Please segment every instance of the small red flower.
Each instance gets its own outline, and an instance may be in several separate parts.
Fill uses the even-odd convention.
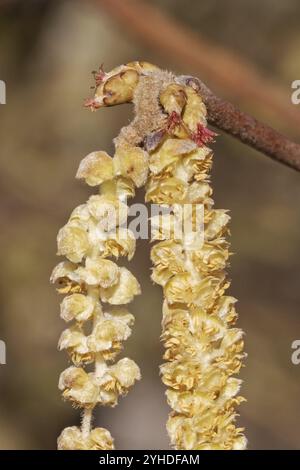
[[[93,111],[101,107],[100,103],[94,100],[96,99],[92,98],[87,98],[84,102],[84,107],[90,108]]]
[[[176,126],[180,124],[181,124],[182,120],[180,114],[175,111],[173,111],[169,116],[167,122],[167,130],[169,131],[173,131]]]
[[[98,70],[99,71],[93,71],[92,73],[94,77],[96,85],[97,86],[99,86],[103,81],[106,75],[106,74],[103,69],[103,64],[101,64],[101,65]]]
[[[193,133],[191,137],[194,142],[200,147],[201,147],[207,144],[207,143],[214,142],[214,138],[218,135],[215,132],[209,129],[202,124],[198,122],[196,132]]]

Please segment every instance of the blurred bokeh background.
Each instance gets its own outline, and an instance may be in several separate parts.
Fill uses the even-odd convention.
[[[7,344],[7,365],[0,365],[0,449],[55,449],[57,436],[63,427],[79,423],[79,413],[61,400],[57,387],[58,376],[68,363],[67,355],[57,352],[57,340],[65,325],[59,318],[59,297],[49,282],[49,274],[56,263],[56,234],[74,207],[87,199],[92,190],[74,179],[79,161],[92,150],[112,151],[112,139],[131,116],[131,106],[105,109],[94,114],[83,108],[83,99],[91,95],[92,78],[90,72],[103,62],[106,70],[130,60],[146,60],[181,73],[195,73],[212,87],[206,71],[187,69],[182,60],[135,35],[131,24],[119,23],[101,1],[66,0],[0,1],[0,78],[7,83],[7,105],[0,105],[0,183],[1,201],[0,338]],[[239,424],[246,427],[250,449],[279,449],[300,448],[299,420],[300,367],[291,363],[291,342],[300,338],[300,255],[299,174],[270,160],[222,133],[215,145],[215,160],[212,175],[216,206],[230,209],[233,255],[230,269],[231,293],[239,299],[239,324],[246,332],[246,349],[249,355],[242,373],[247,403],[241,406]],[[298,0],[201,0],[147,0],[155,7],[216,46],[235,54],[238,60],[251,62],[253,68],[282,87],[289,107],[291,81],[300,78],[300,4]],[[150,282],[149,245],[141,240],[131,268],[142,284],[143,294],[130,306],[137,320],[132,336],[125,346],[125,353],[140,365],[143,378],[114,409],[97,409],[96,423],[110,428],[119,449],[165,449],[169,446],[165,426],[168,411],[158,373],[162,350],[159,340],[162,296],[160,288]],[[272,99],[268,109],[248,96],[246,84],[242,82],[243,99],[231,89],[230,99],[245,110],[268,122],[297,140],[300,134],[292,120],[272,109]],[[217,94],[229,94],[220,84]],[[236,71],[229,68],[226,72],[229,76]]]

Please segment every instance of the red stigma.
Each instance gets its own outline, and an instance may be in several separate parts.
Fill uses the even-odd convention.
[[[173,112],[169,115],[167,123],[167,130],[172,132],[177,125],[181,124],[181,116],[175,111],[171,111]]]
[[[214,142],[214,138],[218,135],[215,132],[209,129],[199,122],[197,125],[197,129],[191,136],[193,141],[200,147],[201,147],[207,144],[207,143]]]
[[[99,71],[93,71],[92,73],[94,77],[96,85],[97,86],[99,86],[103,81],[106,75],[106,74],[103,69],[103,64],[101,64],[101,65],[98,70]]]
[[[90,108],[93,111],[101,107],[101,105],[97,102],[96,102],[94,98],[89,98],[84,101],[84,107]]]

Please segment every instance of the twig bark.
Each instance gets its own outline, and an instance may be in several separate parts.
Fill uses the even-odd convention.
[[[275,160],[300,172],[300,145],[290,140],[269,126],[260,122],[251,116],[239,110],[232,104],[214,95],[200,80],[190,77],[185,77],[187,81],[192,80],[198,88],[207,108],[209,123],[218,128],[233,136],[242,142],[261,152]]]
[[[221,46],[214,44],[198,33],[192,31],[186,26],[166,14],[150,2],[146,2],[142,0],[94,0],[94,2],[103,8],[111,17],[115,19],[125,28],[128,33],[141,40],[150,48],[163,55],[169,60],[187,69],[195,75],[200,77],[204,82],[209,83],[214,92],[232,101],[239,102],[253,102],[257,108],[261,109],[266,116],[277,114],[281,122],[286,123],[290,129],[295,131],[296,135],[299,131],[300,121],[300,108],[292,104],[290,97],[290,84],[285,88],[262,75],[251,62]]]
[[[154,49],[167,54],[169,58],[173,58],[176,62],[188,67],[203,77],[223,94],[233,97],[238,100],[244,99],[251,100],[266,110],[275,112],[295,130],[299,131],[300,121],[300,114],[298,109],[292,104],[288,95],[281,87],[261,77],[252,65],[224,49],[214,45],[164,14],[154,6],[139,0],[94,0],[100,5],[113,17],[126,27],[128,31],[143,40]],[[246,113],[239,111],[234,105],[215,96],[202,82],[198,82],[208,110],[209,123],[235,137],[244,143],[269,156],[275,160],[300,172],[300,145],[291,141],[267,125],[260,122]]]

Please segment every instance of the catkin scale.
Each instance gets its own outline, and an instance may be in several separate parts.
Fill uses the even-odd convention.
[[[226,294],[229,283],[225,270],[229,260],[228,225],[230,218],[226,210],[214,209],[209,174],[212,163],[212,151],[207,145],[216,135],[207,128],[206,109],[197,89],[197,82],[190,77],[177,77],[145,62],[134,62],[121,66],[108,73],[101,71],[94,98],[85,103],[93,110],[126,102],[134,102],[134,120],[121,130],[115,141],[116,152],[113,160],[102,151],[85,158],[79,170],[89,184],[103,187],[105,196],[123,201],[121,194],[133,195],[128,183],[146,187],[145,201],[170,208],[169,214],[153,218],[152,239],[155,243],[150,253],[153,264],[152,280],[162,286],[164,297],[162,328],[162,340],[165,346],[164,363],[161,367],[162,380],[167,387],[167,399],[172,411],[166,424],[172,446],[177,449],[190,450],[214,449],[219,450],[244,449],[247,442],[242,429],[236,426],[236,408],[244,399],[238,395],[242,381],[234,377],[242,367],[243,351],[243,332],[234,326],[237,316],[235,309],[236,299]],[[90,297],[85,282],[102,283],[94,297],[113,303],[116,278],[112,268],[104,277],[97,273],[97,267],[106,256],[105,247],[100,258],[98,253],[91,260],[92,274],[75,267],[89,252],[86,236],[78,223],[79,213],[85,221],[84,209],[78,209],[73,218],[76,229],[72,235],[72,246],[68,258],[70,262],[56,269],[63,284],[62,291]],[[95,390],[89,376],[81,369],[71,370],[69,380],[61,379],[63,393],[74,400],[85,383],[85,410],[93,407]],[[74,357],[81,354],[88,361],[95,359],[89,355],[97,348],[98,337],[88,343],[94,346],[87,351],[81,343]],[[90,307],[88,300],[82,311],[70,314],[63,309],[63,318],[90,318]],[[178,236],[176,230],[182,221],[181,215],[186,205],[190,208],[185,215],[189,223],[189,231]],[[203,209],[203,233],[195,231],[195,210],[198,205]],[[75,327],[73,344],[81,334],[82,322],[78,320]],[[94,446],[91,435],[86,433],[84,446]],[[61,242],[61,254],[67,255],[66,242]],[[105,392],[101,402],[110,404],[111,399]],[[125,340],[128,331],[125,327],[119,335]],[[72,392],[66,385],[70,382],[77,385]],[[91,212],[94,217],[98,212],[96,199],[95,206]],[[68,428],[76,441],[77,431]],[[113,356],[117,342],[107,354]],[[114,386],[122,393],[120,381]],[[104,391],[110,390],[111,385],[104,385]]]

